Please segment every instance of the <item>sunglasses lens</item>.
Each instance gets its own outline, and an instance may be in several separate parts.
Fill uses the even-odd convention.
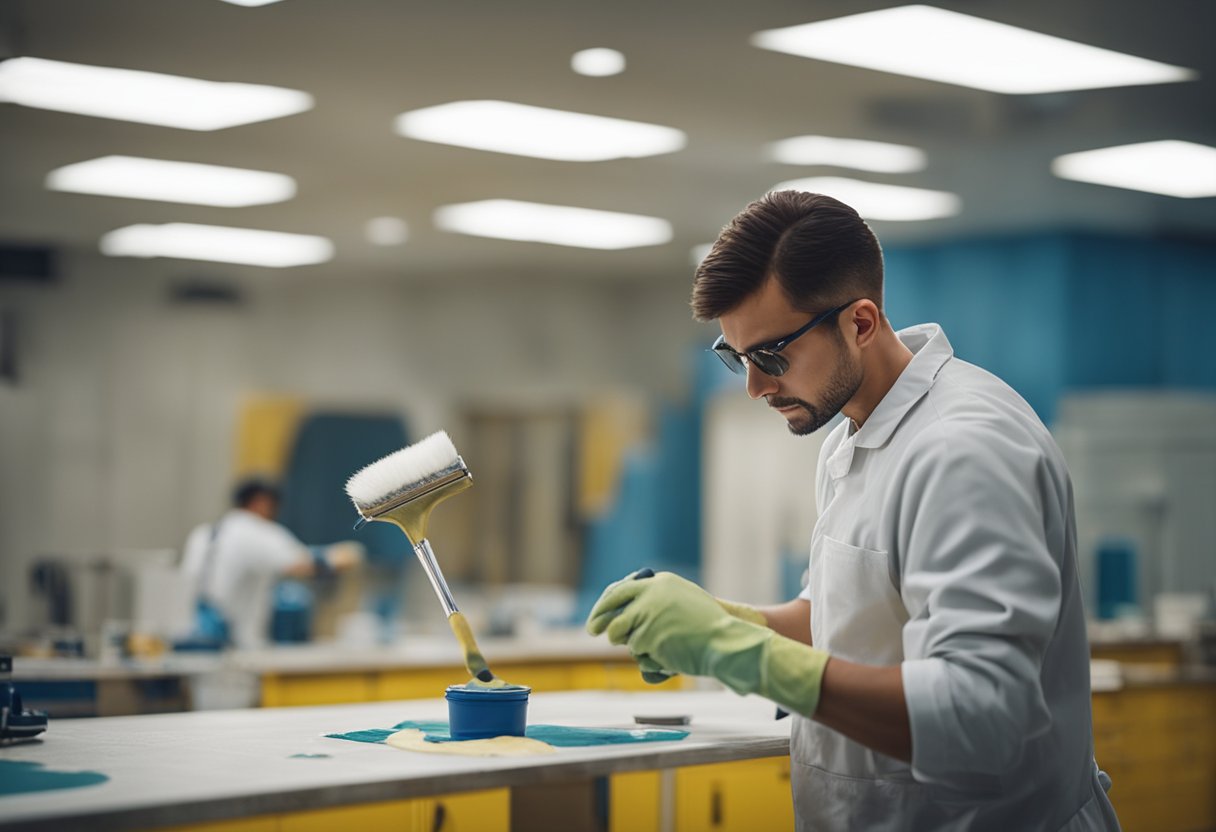
[[[777,353],[762,350],[750,353],[748,357],[755,364],[756,368],[768,375],[776,377],[783,375],[788,368],[788,363],[784,357]]]
[[[719,348],[715,347],[713,351],[727,368],[733,373],[737,374],[741,374],[745,373],[745,367],[740,356],[733,351],[727,348]]]

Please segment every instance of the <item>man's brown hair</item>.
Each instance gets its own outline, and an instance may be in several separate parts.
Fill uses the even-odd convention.
[[[882,309],[883,261],[878,239],[853,208],[826,195],[790,190],[771,192],[744,208],[724,229],[695,273],[691,304],[696,320],[711,321],[730,311],[763,286],[767,278],[777,279],[793,307],[815,314],[851,300],[868,298]]]

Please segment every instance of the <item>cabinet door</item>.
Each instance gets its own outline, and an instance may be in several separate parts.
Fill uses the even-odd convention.
[[[794,821],[789,776],[789,759],[784,757],[687,767],[676,772],[676,829],[682,832],[701,832],[706,829],[718,832],[753,832],[758,829],[769,830],[793,829]]]
[[[423,825],[424,800],[391,801],[286,814],[279,817],[278,832],[331,832],[335,830],[358,830],[362,832],[421,832],[429,828]]]
[[[418,801],[422,805],[421,822],[417,832],[510,832],[510,794],[508,788],[439,796]]]
[[[262,707],[279,707],[304,706],[372,701],[374,697],[374,673],[333,673],[326,674],[263,675],[261,701]]]
[[[280,832],[280,820],[278,816],[270,815],[251,818],[242,818],[225,821],[219,821],[158,829],[157,832]]]
[[[609,779],[609,832],[661,832],[661,773],[657,771],[640,771],[612,775]]]
[[[377,676],[374,694],[374,699],[380,701],[415,699],[431,699],[442,698],[447,687],[454,684],[463,684],[468,681],[468,672],[463,668],[452,667],[450,668],[427,668],[392,670],[382,672]]]

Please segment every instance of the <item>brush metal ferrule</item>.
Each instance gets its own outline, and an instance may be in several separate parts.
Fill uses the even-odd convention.
[[[471,479],[471,474],[462,458],[458,456],[455,463],[418,483],[409,489],[388,499],[359,510],[363,521],[358,525],[377,518],[411,502],[422,498],[453,483],[466,478]]]

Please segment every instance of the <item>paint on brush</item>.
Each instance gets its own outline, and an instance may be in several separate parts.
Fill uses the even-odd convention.
[[[448,622],[463,652],[465,665],[473,678],[468,684],[469,687],[479,687],[496,688],[506,685],[501,679],[497,679],[490,670],[476,643],[471,627],[463,614],[456,610],[448,618]]]

